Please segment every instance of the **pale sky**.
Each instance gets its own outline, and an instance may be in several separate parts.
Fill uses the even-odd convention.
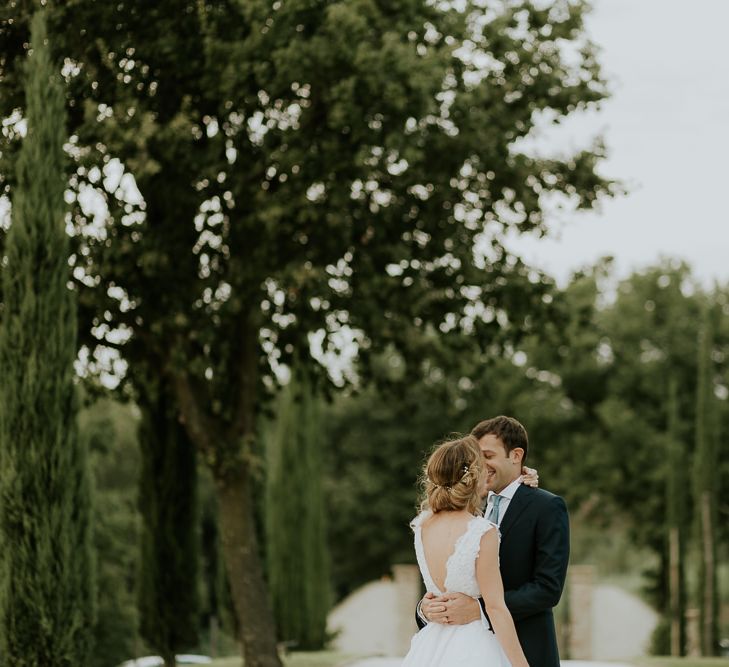
[[[729,0],[593,0],[594,10],[586,22],[590,36],[602,49],[600,59],[614,95],[599,111],[577,118],[549,135],[548,144],[559,150],[588,145],[590,136],[603,134],[609,154],[601,172],[624,181],[631,191],[627,196],[605,202],[599,212],[564,214],[553,226],[555,239],[522,238],[511,241],[510,247],[533,265],[546,270],[563,284],[571,271],[609,254],[615,256],[620,276],[658,261],[662,255],[687,259],[704,285],[729,282],[729,60],[726,53]]]

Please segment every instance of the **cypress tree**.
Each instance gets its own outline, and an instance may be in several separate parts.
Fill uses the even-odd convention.
[[[678,383],[674,376],[669,379],[667,409],[667,451],[666,455],[667,473],[666,494],[667,522],[668,576],[668,616],[670,647],[670,656],[680,656],[684,654],[685,640],[685,529],[688,518],[685,508],[688,483],[681,448],[679,429]]]
[[[320,650],[326,642],[326,624],[329,607],[329,573],[324,516],[323,477],[323,435],[321,404],[307,375],[295,369],[290,382],[281,394],[273,436],[267,440],[266,522],[267,566],[270,591],[279,638],[302,650]]]
[[[141,636],[164,658],[167,667],[175,667],[174,654],[197,644],[199,600],[198,592],[199,550],[197,527],[197,482],[195,449],[169,400],[170,393],[151,380],[145,385],[146,391],[140,403],[142,414],[140,437],[142,456],[142,471],[140,483],[140,505],[142,525],[139,603]]]
[[[6,238],[6,257],[2,272],[4,306],[0,326],[0,556],[0,654],[3,664],[34,667],[81,666],[88,664],[93,624],[94,598],[90,519],[90,478],[87,453],[77,429],[77,403],[73,366],[77,351],[75,295],[69,289],[69,243],[65,230],[65,188],[63,144],[65,137],[64,92],[49,53],[44,13],[38,12],[31,21],[31,48],[26,71],[26,133],[17,164],[17,185],[13,195],[12,222]]]
[[[80,435],[87,445],[95,490],[93,506],[94,547],[97,563],[97,619],[94,631],[94,649],[90,667],[111,667],[134,655],[140,644],[136,595],[139,558],[139,515],[136,495],[140,474],[139,444],[137,439],[138,419],[135,406],[103,398],[89,403],[79,414]]]
[[[699,632],[701,653],[705,656],[715,655],[717,645],[718,613],[717,573],[716,516],[718,456],[716,438],[716,410],[711,373],[711,353],[713,342],[708,308],[704,315],[699,335],[698,356],[697,399],[695,434],[694,495],[695,509],[696,543],[698,550],[697,605],[699,609]]]

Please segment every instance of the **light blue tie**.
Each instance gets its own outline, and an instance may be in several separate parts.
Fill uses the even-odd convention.
[[[493,497],[492,506],[487,519],[493,523],[498,524],[499,510],[499,506],[503,496],[496,494]]]

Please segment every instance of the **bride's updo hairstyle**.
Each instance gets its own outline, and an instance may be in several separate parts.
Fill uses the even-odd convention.
[[[482,454],[475,436],[468,435],[443,442],[436,447],[429,457],[424,470],[422,481],[425,496],[420,509],[429,509],[433,512],[465,510],[475,515],[481,503],[479,491],[480,482],[483,470]]]

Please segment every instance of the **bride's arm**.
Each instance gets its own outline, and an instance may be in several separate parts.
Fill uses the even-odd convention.
[[[518,639],[513,620],[505,604],[503,585],[499,568],[499,541],[496,528],[485,532],[481,539],[479,556],[476,562],[476,571],[479,587],[485,604],[485,608],[496,636],[504,651],[512,667],[529,667]]]

